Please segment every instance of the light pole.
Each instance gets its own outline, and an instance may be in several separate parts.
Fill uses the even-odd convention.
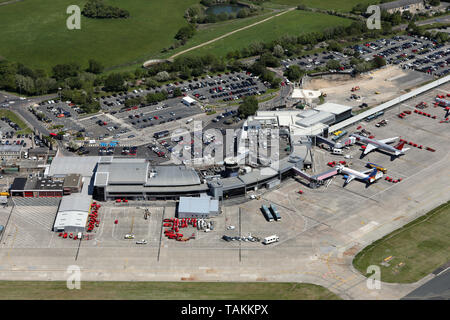
[[[61,92],[62,88],[59,87],[58,89],[59,97],[60,103],[62,99],[61,98]]]

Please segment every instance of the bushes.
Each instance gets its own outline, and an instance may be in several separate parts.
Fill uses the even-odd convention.
[[[89,0],[85,5],[82,11],[83,15],[90,18],[128,18],[130,15],[128,11],[120,8],[116,7],[109,6],[104,3],[103,0]]]
[[[195,26],[191,24],[188,24],[190,25],[180,28],[179,30],[175,36],[175,39],[183,41],[186,41],[194,36],[196,32]]]
[[[99,74],[103,72],[104,68],[104,66],[99,62],[93,59],[90,59],[89,62],[89,66],[87,69],[87,71],[95,74]]]
[[[97,113],[100,109],[100,103],[94,100],[91,92],[87,92],[80,90],[69,90],[65,89],[61,91],[61,96],[63,100],[67,100],[71,101],[76,104],[80,105],[80,107],[84,112],[89,113]]]
[[[124,79],[122,75],[118,73],[112,73],[106,78],[105,83],[105,90],[108,91],[115,91],[115,92],[119,91],[123,91],[127,88],[124,84]]]
[[[355,65],[354,70],[357,73],[361,73],[369,71],[374,69],[379,68],[387,64],[384,58],[377,56],[375,58],[371,60],[366,62],[362,62]]]
[[[284,75],[291,81],[299,81],[300,79],[306,72],[296,65],[292,65],[286,70]]]
[[[149,93],[146,97],[147,102],[150,103],[160,102],[165,100],[168,98],[168,94],[167,91],[163,90],[161,92],[151,93]]]
[[[247,96],[245,97],[244,97],[243,101],[239,107],[238,111],[242,119],[243,118],[247,118],[247,117],[255,114],[258,109],[258,102],[255,96]]]

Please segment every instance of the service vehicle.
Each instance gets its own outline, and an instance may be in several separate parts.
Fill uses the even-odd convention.
[[[277,235],[274,235],[267,237],[263,239],[262,243],[266,245],[276,242],[280,241],[279,240],[279,237]]]

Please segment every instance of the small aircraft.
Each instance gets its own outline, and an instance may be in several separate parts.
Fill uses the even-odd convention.
[[[357,171],[344,166],[345,165],[339,165],[337,168],[338,173],[343,174],[344,174],[344,178],[346,179],[344,186],[345,186],[349,183],[356,178],[368,184],[370,184],[376,181],[381,178],[382,178],[383,174],[382,172],[377,170],[377,168],[373,168],[369,170],[362,172]]]
[[[403,155],[410,148],[403,148],[405,144],[405,141],[401,143],[394,147],[388,144],[393,142],[399,137],[395,137],[381,140],[377,140],[364,137],[357,134],[352,134],[351,136],[355,137],[358,142],[367,144],[363,152],[363,156],[374,150],[379,149],[390,152],[395,154],[395,156]]]

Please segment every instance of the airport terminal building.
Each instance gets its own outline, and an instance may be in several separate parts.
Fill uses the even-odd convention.
[[[115,158],[111,156],[109,157],[101,157],[98,163],[95,174],[93,193],[94,198],[101,201],[113,200],[122,198],[140,200],[172,199],[177,198],[181,195],[190,196],[196,196],[209,191],[207,184],[201,183],[200,178],[194,169],[188,167],[171,165],[163,166],[150,166],[150,163],[144,159],[137,159]]]
[[[292,159],[287,158],[280,161],[279,170],[268,168],[254,169],[247,174],[231,176],[212,180],[201,179],[197,171],[193,168],[179,165],[151,166],[146,159],[132,159],[108,157],[101,157],[98,163],[94,177],[93,188],[93,198],[100,201],[104,201],[120,199],[145,200],[178,200],[181,196],[188,197],[197,197],[207,195],[219,200],[233,196],[244,195],[250,190],[254,190],[263,187],[272,187],[277,185],[281,180],[291,175],[290,169],[296,165],[300,165],[301,159],[296,158]]]

